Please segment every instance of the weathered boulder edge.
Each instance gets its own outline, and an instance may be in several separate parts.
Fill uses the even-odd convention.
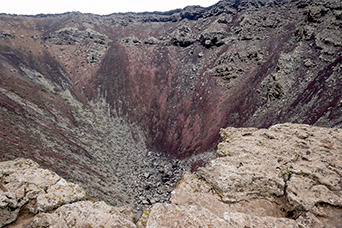
[[[272,126],[268,129],[244,128],[237,128],[229,127],[220,131],[222,142],[218,145],[217,158],[211,161],[204,168],[200,168],[196,174],[185,174],[183,179],[171,195],[171,204],[156,204],[149,210],[145,212],[138,223],[138,227],[196,227],[200,226],[221,227],[340,227],[342,215],[341,205],[342,195],[341,181],[342,155],[342,130],[338,129],[315,127],[310,125],[285,123]]]
[[[116,208],[108,205],[102,201],[100,202],[91,201],[87,195],[86,191],[78,185],[67,181],[52,171],[45,169],[41,169],[37,163],[29,159],[20,158],[13,160],[0,163],[0,227],[16,222],[21,211],[26,210],[32,217],[28,223],[18,225],[31,225],[31,227],[86,227],[90,226],[95,227],[100,225],[113,224],[122,227],[134,227],[132,209],[127,207]]]

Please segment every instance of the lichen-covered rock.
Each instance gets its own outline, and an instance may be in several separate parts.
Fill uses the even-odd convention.
[[[257,216],[262,216],[283,217],[286,215],[280,209],[281,202],[273,202],[262,198],[249,200],[250,201],[243,201],[236,203],[224,203],[221,198],[221,197],[213,188],[210,184],[203,180],[200,176],[188,173],[184,175],[183,179],[177,187],[171,194],[171,198],[170,199],[171,203],[178,205],[196,205],[204,207],[208,209],[213,213],[218,216],[222,216],[223,213],[228,212],[238,212],[245,213]]]
[[[58,175],[48,170],[40,169],[38,164],[30,160],[24,159],[17,159],[13,161],[1,162],[0,165],[0,202],[0,214],[2,215],[0,218],[0,227],[16,220],[18,214],[22,206],[31,200],[36,198],[39,193],[43,193],[44,189],[54,184],[61,179]]]
[[[67,182],[55,173],[45,169],[41,169],[37,163],[28,159],[19,158],[15,160],[0,163],[0,216],[0,227],[16,220],[19,212],[23,206],[31,201],[36,200],[36,202],[29,205],[29,209],[32,213],[49,210],[65,203],[76,201],[83,199],[86,195],[85,191],[79,186]]]
[[[177,228],[208,227],[224,227],[228,228],[233,227],[230,223],[219,217],[215,215],[209,210],[205,208],[200,206],[190,205],[185,206],[170,204],[163,204],[157,203],[150,209],[144,213],[141,219],[137,223],[138,227],[157,228],[168,227]]]
[[[199,170],[198,174],[206,180],[210,185],[214,187],[215,191],[222,196],[222,200],[227,203],[231,203],[258,198],[266,198],[270,199],[275,196],[278,197],[284,195],[285,185],[285,181],[282,177],[282,172],[269,164],[268,158],[267,157],[263,163],[261,159],[255,159],[253,154],[244,153],[240,155],[240,159],[233,159],[228,157],[220,158],[212,161],[204,168]]]
[[[266,228],[270,227],[281,228],[296,228],[300,227],[313,228],[323,227],[323,224],[315,217],[309,214],[297,221],[289,218],[279,218],[267,216],[256,216],[248,214],[236,212],[225,212],[221,214],[221,216],[214,215],[211,211],[203,207],[195,205],[181,205],[169,204],[163,203],[165,204],[156,204],[150,209],[145,212],[140,220],[138,221],[137,226],[141,228],[178,227],[190,228],[201,227],[209,227],[236,228],[255,227]]]
[[[133,215],[131,210],[127,208],[117,208],[110,206],[103,202],[80,201],[75,203],[69,204],[63,206],[58,208],[54,213],[42,213],[35,216],[32,225],[32,227],[36,228],[41,227],[60,228],[67,227],[103,227],[107,228],[112,227],[120,227],[135,228],[136,226],[133,222]]]
[[[241,213],[233,212],[227,212],[223,214],[223,216],[225,220],[230,222],[234,227],[242,227],[240,228],[248,227],[269,228],[269,227],[284,228],[298,228],[298,223],[294,220],[289,219],[285,218],[263,217],[255,216]]]
[[[210,162],[206,167],[199,170],[198,174],[203,178],[221,195],[224,202],[235,202],[244,201],[256,198],[266,198],[270,199],[284,195],[285,183],[288,177],[287,173],[273,165],[277,163],[277,159],[269,151],[265,150],[265,144],[257,138],[251,137],[254,131],[259,131],[256,129],[244,129],[228,128],[224,130],[223,138],[224,142],[219,144],[218,155],[222,156]],[[238,138],[235,139],[234,133],[238,134]],[[261,140],[268,137],[266,135],[261,137]]]
[[[296,214],[309,211],[316,216],[324,216],[328,224],[340,221],[342,197],[341,177],[342,169],[342,156],[341,152],[342,146],[342,131],[338,129],[333,129],[294,124],[279,124],[266,129],[244,128],[228,128],[220,130],[223,141],[219,144],[217,154],[220,157],[212,161],[204,168],[199,169],[198,176],[207,182],[206,189],[212,188],[220,196],[222,201],[235,204],[244,201],[251,202],[256,199],[264,199],[274,203],[281,198],[285,200],[281,207],[289,215],[297,218]],[[178,188],[173,194],[173,201],[178,202],[181,197]],[[208,208],[214,208],[214,204],[209,204]],[[198,194],[193,192],[190,194]]]
[[[341,155],[339,151],[342,147],[341,137],[342,135],[340,129],[331,129],[314,127],[307,125],[280,124],[271,127],[270,129],[246,129],[228,128],[221,131],[223,142],[219,144],[218,155],[223,156],[213,161],[204,169],[200,170],[199,174],[215,187],[219,191],[225,190],[226,186],[225,176],[234,180],[234,185],[243,185],[248,179],[249,171],[256,180],[252,184],[245,188],[241,188],[245,191],[250,188],[256,183],[258,183],[258,188],[266,188],[268,192],[278,193],[273,190],[272,186],[278,186],[284,193],[285,181],[287,188],[287,193],[296,191],[296,195],[301,194],[305,194],[305,201],[303,196],[300,204],[307,210],[311,210],[314,204],[320,202],[328,203],[339,207],[341,203],[341,178],[339,174],[341,165]],[[310,209],[305,203],[311,196],[313,198]],[[309,194],[309,188],[316,192],[315,194]],[[323,194],[330,199],[323,200]],[[262,190],[256,194],[264,194]],[[274,196],[279,196],[282,194],[271,194]],[[231,190],[229,194],[236,195]],[[240,177],[235,177],[242,174],[244,178]],[[226,172],[219,171],[226,168]],[[270,176],[272,180],[266,181]],[[243,196],[244,193],[236,193]],[[277,181],[278,179],[278,184],[272,184]],[[211,173],[215,171],[218,175]],[[247,194],[249,198],[252,194]],[[318,192],[324,193],[319,195]],[[296,186],[296,190],[292,185]],[[235,188],[236,192],[239,188]]]
[[[237,227],[339,227],[341,223],[342,181],[341,175],[342,171],[342,131],[339,129],[323,128],[306,125],[286,123],[275,125],[267,129],[245,128],[231,128],[221,129],[222,142],[218,146],[217,154],[218,158],[212,161],[205,167],[198,170],[197,174],[185,174],[182,180],[171,195],[171,203],[184,206],[193,205],[204,207],[217,216],[224,219]]]
[[[316,216],[309,212],[305,213],[300,213],[299,217],[295,220],[297,221],[299,225],[298,227],[315,228],[319,228],[330,227],[330,226],[323,224]],[[332,225],[331,227],[333,227]]]
[[[73,183],[67,182],[66,180],[62,179],[52,186],[49,187],[46,191],[46,193],[40,194],[38,195],[37,200],[37,211],[48,211],[53,209],[61,205],[77,201],[85,198],[86,196],[86,192],[79,186]]]

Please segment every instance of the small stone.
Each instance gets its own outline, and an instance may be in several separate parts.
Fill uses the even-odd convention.
[[[164,183],[170,180],[170,176],[168,174],[164,174],[162,177],[162,180]]]
[[[147,200],[144,200],[143,199],[142,204],[147,205],[149,205],[149,202]]]
[[[174,169],[178,167],[178,165],[179,161],[177,160],[173,162],[172,165],[173,170]]]
[[[310,59],[306,59],[304,62],[304,64],[306,67],[310,67],[314,65],[313,64],[311,60]]]
[[[151,204],[155,204],[155,203],[159,202],[159,199],[155,198],[152,198],[150,201]]]
[[[337,20],[342,20],[342,10],[334,10],[334,13]]]

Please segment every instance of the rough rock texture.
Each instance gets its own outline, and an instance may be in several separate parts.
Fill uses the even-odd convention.
[[[252,128],[242,129],[228,128],[221,131],[223,142],[219,144],[218,155],[222,157],[213,161],[205,168],[199,171],[199,175],[209,182],[222,197],[222,201],[235,202],[260,197],[270,199],[284,195],[287,197],[283,208],[289,213],[296,211],[309,211],[317,215],[326,216],[324,209],[327,205],[338,208],[342,207],[341,165],[342,131],[338,129],[319,128],[306,125],[280,124],[266,129],[257,130]],[[276,179],[281,179],[279,183],[274,184]],[[239,192],[239,187],[244,191]]]
[[[175,208],[172,212],[176,218],[179,211],[188,210],[192,207],[197,206],[206,208],[217,217],[225,220],[235,227],[278,227],[304,227],[340,227],[342,215],[341,205],[342,199],[342,162],[342,133],[341,129],[321,128],[307,125],[285,124],[278,124],[267,129],[245,128],[227,128],[221,130],[222,141],[219,145],[217,153],[219,157],[198,170],[197,174],[186,174],[184,178],[172,193],[171,200],[172,206],[160,205],[152,207],[151,211],[143,216],[138,225],[149,225],[149,214],[154,224],[157,217],[160,224],[170,216],[163,207]],[[201,216],[199,214],[190,216]]]
[[[341,27],[342,2],[337,0],[225,0],[207,8],[194,6],[167,12],[114,14],[101,16],[74,12],[56,15],[43,15],[29,16],[0,14],[0,161],[6,161],[21,157],[30,158],[64,178],[85,188],[92,197],[115,206],[131,205],[137,215],[153,204],[168,202],[172,190],[185,171],[194,171],[214,157],[212,152],[218,144],[220,128],[233,127],[268,127],[274,124],[288,122],[338,128],[342,126]],[[247,197],[253,198],[257,190],[266,199],[284,194],[284,188],[296,189],[286,182],[286,172],[282,171],[284,177],[278,177],[279,170],[267,169],[246,180],[242,184],[252,183],[248,193],[230,194],[231,185],[211,183],[224,197],[224,202],[234,202]],[[237,187],[234,178],[241,178],[241,168],[232,169],[235,176],[219,175]],[[234,164],[227,161],[213,168],[213,172],[227,169]],[[306,209],[311,208],[315,201],[313,192],[302,206]],[[294,195],[287,207],[297,207]],[[264,191],[259,186],[266,183],[270,184]],[[323,193],[328,191],[321,186],[317,191]],[[253,156],[244,153],[252,163]],[[209,181],[211,173],[203,174]],[[259,184],[253,184],[255,177]],[[297,180],[307,183],[311,180]],[[272,157],[266,162],[274,162]]]
[[[151,209],[144,213],[142,217],[138,223],[138,227],[187,227],[202,227],[200,226],[209,227],[226,227],[231,228],[230,224],[223,219],[216,216],[211,212],[207,209],[203,207],[192,205],[185,206],[181,206],[170,204],[158,204],[160,203],[154,205]]]
[[[21,209],[25,206],[31,213],[35,213],[49,211],[64,204],[81,200],[86,197],[85,191],[79,186],[69,182],[67,182],[55,173],[45,169],[41,169],[37,163],[27,159],[17,159],[13,161],[4,162],[0,162],[0,227],[10,223],[16,220]]]
[[[59,208],[53,213],[43,213],[35,216],[33,221],[32,226],[37,228],[42,227],[60,228],[67,227],[103,227],[107,228],[112,227],[120,227],[135,228],[136,226],[133,222],[133,215],[131,209],[127,208],[115,208],[106,204],[102,202],[81,201],[76,203],[65,205]]]
[[[86,192],[79,186],[69,182],[60,177],[55,173],[45,169],[40,168],[36,162],[28,159],[18,159],[0,163],[0,227],[13,223],[11,227],[18,227],[29,226],[32,221],[31,227],[123,227],[137,227],[133,222],[134,217],[131,208],[127,207],[117,208],[110,206],[103,202],[82,201],[86,199]],[[21,221],[20,218],[16,221],[19,216],[23,216],[24,210],[28,210],[31,215],[30,219]],[[38,214],[33,218],[34,214]]]
[[[296,221],[284,218],[262,217],[258,217],[240,213],[234,212],[227,212],[223,214],[224,219],[230,222],[236,227],[264,227],[262,228],[271,227],[284,228],[289,227],[290,228],[300,227],[298,223]]]

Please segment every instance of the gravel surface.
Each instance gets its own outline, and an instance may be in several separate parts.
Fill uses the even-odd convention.
[[[82,167],[75,166],[71,176],[65,178],[80,184],[87,189],[90,197],[99,200],[104,200],[111,205],[116,206],[121,206],[128,205],[132,207],[137,219],[139,218],[144,210],[156,203],[168,202],[170,197],[170,193],[181,179],[183,173],[195,170],[197,165],[202,165],[206,162],[215,158],[215,151],[210,151],[189,157],[187,159],[179,160],[158,152],[149,150],[145,144],[145,138],[142,132],[138,127],[127,124],[122,118],[110,117],[108,106],[103,102],[99,101],[93,104],[91,108],[82,108],[81,104],[71,96],[64,95],[68,97],[69,105],[73,107],[73,112],[78,122],[82,123],[79,128],[73,128],[72,131],[75,136],[88,146],[87,150],[93,159],[85,161],[94,172],[82,172]],[[85,159],[84,155],[78,159]]]

